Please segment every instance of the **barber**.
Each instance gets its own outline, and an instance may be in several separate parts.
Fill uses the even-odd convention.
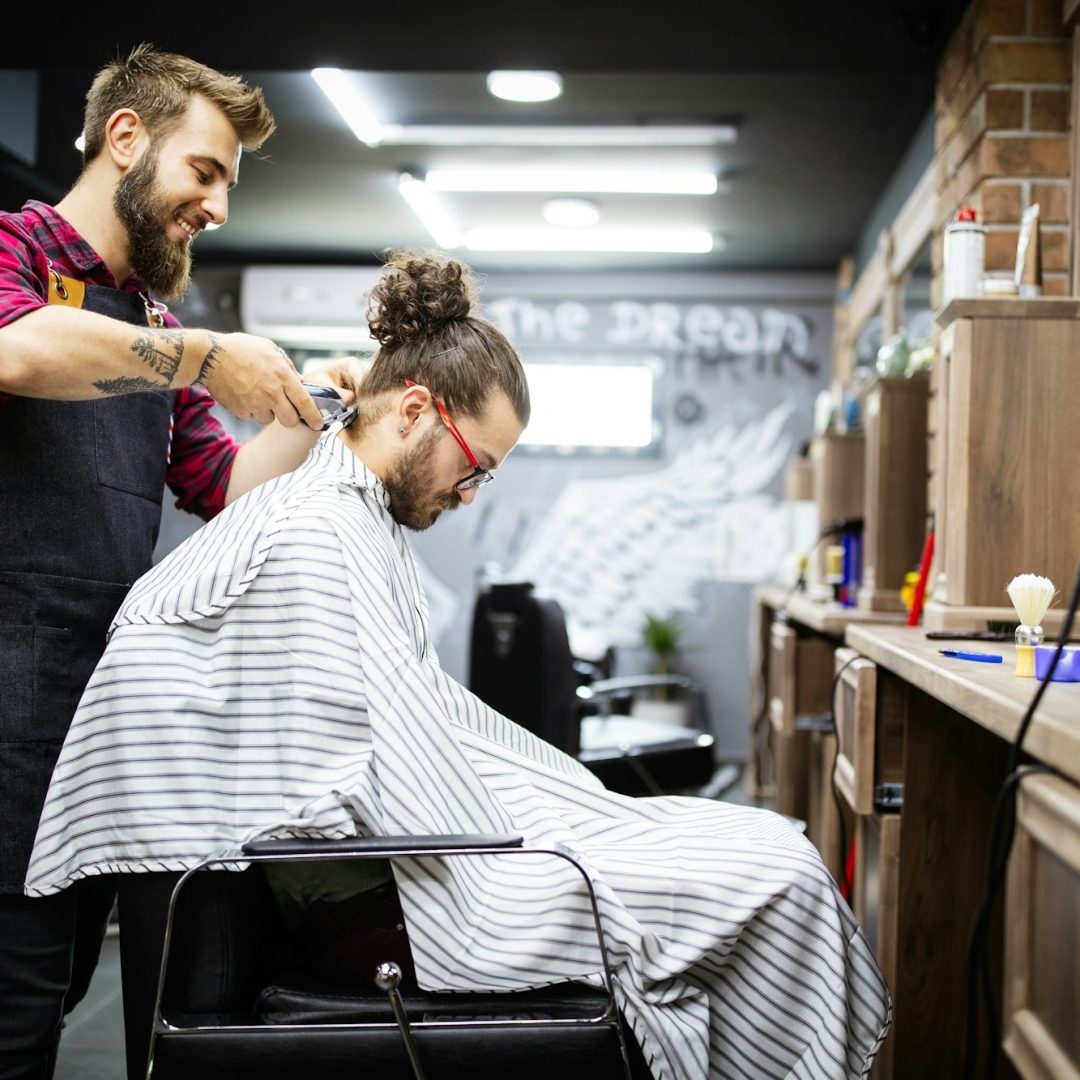
[[[87,991],[116,891],[109,877],[89,877],[58,896],[35,900],[23,896],[25,871],[49,777],[83,689],[102,653],[109,623],[129,587],[151,564],[166,483],[182,508],[208,520],[248,489],[299,464],[314,443],[322,418],[287,355],[267,338],[181,329],[161,301],[183,297],[189,279],[192,242],[205,228],[224,224],[243,149],[256,150],[276,127],[261,91],[186,58],[142,46],[99,71],[86,98],[84,172],[56,208],[30,201],[17,213],[0,213],[0,960],[0,1079],[52,1076],[62,1017]],[[270,425],[239,447],[210,413],[214,398],[236,416]],[[323,370],[321,382],[340,383],[340,367]],[[108,792],[90,791],[107,814]],[[146,745],[132,751],[153,754],[153,733],[147,732]]]

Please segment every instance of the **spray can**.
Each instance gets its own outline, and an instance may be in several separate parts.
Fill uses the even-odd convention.
[[[979,287],[984,273],[985,239],[985,227],[977,223],[975,209],[964,207],[957,211],[954,221],[945,226],[943,255],[944,269],[943,304],[957,297],[975,297],[979,295]]]

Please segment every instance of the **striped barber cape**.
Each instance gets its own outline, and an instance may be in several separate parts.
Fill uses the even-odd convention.
[[[230,507],[138,581],[115,619],[108,648],[81,701],[55,771],[36,839],[26,892],[49,895],[91,874],[182,869],[261,837],[515,832],[533,847],[567,846],[594,878],[621,1007],[658,1080],[717,1078],[843,1078],[865,1076],[888,1026],[888,993],[866,941],[811,844],[781,817],[767,811],[686,797],[632,798],[609,792],[581,765],[490,709],[442,671],[429,638],[426,603],[417,568],[380,482],[336,436],[325,436],[297,471],[257,488]],[[561,858],[496,855],[479,858],[394,862],[420,983],[429,990],[515,990],[567,979],[597,982],[601,964],[583,881]]]

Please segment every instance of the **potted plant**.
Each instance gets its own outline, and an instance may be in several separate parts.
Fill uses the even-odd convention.
[[[677,658],[684,639],[684,628],[676,613],[661,617],[647,612],[641,631],[641,640],[652,656],[650,668],[651,673],[658,676],[677,675]],[[637,696],[631,711],[633,715],[686,726],[690,722],[688,704],[683,690],[669,686],[659,686],[648,696]]]

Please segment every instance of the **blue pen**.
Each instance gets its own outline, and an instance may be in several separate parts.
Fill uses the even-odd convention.
[[[953,658],[988,663],[999,663],[1003,662],[1003,657],[997,654],[977,653],[952,650],[938,650],[942,655]]]

